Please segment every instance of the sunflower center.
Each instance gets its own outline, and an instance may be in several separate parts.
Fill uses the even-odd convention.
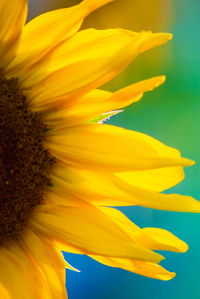
[[[34,208],[42,202],[44,192],[50,183],[49,175],[52,168],[55,163],[55,159],[43,146],[44,137],[47,130],[46,125],[43,123],[39,114],[31,111],[28,104],[27,99],[20,90],[17,78],[6,79],[0,70],[0,246],[6,246],[11,241],[15,241],[19,240]]]

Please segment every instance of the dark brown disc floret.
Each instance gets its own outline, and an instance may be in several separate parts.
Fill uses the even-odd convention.
[[[20,239],[34,208],[42,202],[44,192],[50,183],[50,173],[52,168],[55,163],[55,158],[51,156],[49,152],[43,147],[43,143],[47,129],[39,114],[31,111],[29,107],[27,99],[20,89],[18,79],[14,78],[6,79],[0,70],[0,246],[5,246],[11,241],[16,241]]]

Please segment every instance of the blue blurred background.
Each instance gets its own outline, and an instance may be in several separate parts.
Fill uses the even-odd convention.
[[[121,27],[138,31],[147,29],[159,32],[170,32],[174,34],[174,40],[169,44],[141,55],[126,71],[104,87],[109,90],[115,90],[133,82],[153,76],[163,74],[167,74],[167,82],[156,90],[145,95],[143,100],[129,107],[122,113],[112,118],[109,123],[146,133],[173,147],[180,149],[183,155],[196,161],[196,165],[186,170],[186,179],[180,184],[168,192],[175,192],[194,196],[200,200],[199,191],[200,168],[199,163],[200,159],[199,152],[200,142],[199,138],[200,124],[199,120],[200,106],[200,29],[200,23],[199,18],[200,4],[199,0],[118,0],[95,12],[84,22],[84,27],[106,28],[113,27]],[[109,298],[122,299],[151,299],[169,298],[196,299],[200,298],[200,286],[199,282],[200,270],[200,236],[199,232],[200,224],[200,214],[179,213],[154,210],[137,207],[130,207],[121,209],[131,220],[141,227],[147,226],[160,227],[170,230],[189,244],[190,250],[185,254],[165,253],[166,260],[161,263],[169,270],[176,272],[177,276],[172,281],[164,282],[144,277],[118,269],[107,267],[96,262],[87,257],[70,254],[65,254],[68,261],[74,266],[81,270],[81,274],[71,271],[67,271],[67,286],[70,299],[105,299]],[[30,10],[29,19],[45,11],[78,3],[81,1],[55,0],[30,0]]]

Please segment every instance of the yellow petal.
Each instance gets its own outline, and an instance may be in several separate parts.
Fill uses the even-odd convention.
[[[0,286],[0,293],[3,299],[10,299],[10,296],[8,290],[6,290],[6,289],[1,283]]]
[[[121,49],[132,41],[133,37],[140,34],[126,30],[120,29],[94,30],[96,29],[87,29],[81,31],[77,33],[69,39],[66,40],[59,45],[52,51],[38,64],[34,65],[21,75],[21,82],[23,82],[23,87],[27,88],[33,86],[37,84],[46,77],[50,74],[69,65],[82,61],[86,60],[99,58],[104,57],[112,57],[116,52],[121,50]]]
[[[135,260],[128,259],[114,258],[99,256],[90,255],[90,257],[103,264],[111,267],[115,267],[130,271],[138,274],[141,275],[156,279],[158,279],[166,281],[172,279],[175,275],[175,273],[171,272],[168,271],[161,266],[157,264],[143,261]]]
[[[119,211],[115,209],[107,208],[101,208],[101,211],[107,215],[127,234],[135,241],[142,244],[148,248],[152,248],[156,250],[170,250],[174,251],[183,252],[187,249],[187,245],[172,234],[170,232],[160,229],[149,228],[141,229],[133,223],[124,215]],[[142,261],[138,261],[130,259],[115,258],[102,256],[89,255],[98,261],[113,267],[118,267],[140,274],[159,279],[167,280],[173,277],[174,273],[169,272],[160,266],[158,267],[154,264]],[[76,253],[82,253],[71,247],[62,243],[58,243],[58,249],[66,251]],[[43,207],[43,211],[48,211],[49,207]]]
[[[132,200],[131,197],[127,198],[126,204],[128,205],[128,201],[133,203],[134,204],[155,209],[174,211],[185,212],[195,212],[199,213],[200,211],[200,201],[194,199],[193,197],[189,196],[182,195],[176,194],[164,194],[155,192],[148,190],[143,189],[129,184],[115,178],[114,181],[115,186],[116,186],[125,192],[127,192],[130,196],[132,193]]]
[[[101,103],[105,103],[107,99],[111,96],[112,93],[110,92],[98,89],[94,89],[86,95],[82,97],[71,105],[71,107],[65,107],[59,106],[55,107],[52,109],[43,110],[42,116],[44,120],[45,123],[52,129],[67,127],[84,121],[86,118],[88,121],[88,115],[94,115],[94,112]],[[37,108],[33,108],[33,110],[37,112]]]
[[[117,109],[122,108],[129,105],[138,100],[137,96],[141,94],[141,95],[145,92],[150,91],[159,86],[165,81],[165,76],[157,76],[159,77],[154,77],[149,79],[138,82],[119,90],[112,95],[108,100],[108,106],[110,101],[112,106],[112,102],[116,103],[115,104],[112,109],[114,110]],[[106,110],[109,111],[110,109]]]
[[[128,183],[118,177],[114,174],[110,173],[90,171],[82,169],[82,170],[67,166],[63,167],[59,166],[52,175],[52,181],[56,193],[60,196],[66,199],[67,205],[82,206],[84,201],[86,201],[99,206],[123,206],[138,205],[151,208],[171,211],[194,212],[200,212],[200,202],[189,196],[174,194],[164,194],[145,189],[145,182],[143,188],[139,187],[136,185]],[[79,200],[68,199],[68,194],[70,198],[70,194],[76,194],[76,196]]]
[[[141,49],[141,53],[142,52],[146,51],[154,47],[160,46],[161,45],[165,43],[173,38],[173,35],[168,33],[155,33],[153,36],[152,40],[151,38],[151,43],[148,42],[144,43]]]
[[[52,237],[56,240],[60,240],[82,251],[82,253],[89,254],[94,254],[106,256],[120,257],[124,257],[150,261],[159,262],[162,258],[162,256],[147,249],[137,244],[125,233],[104,213],[103,213],[98,209],[94,207],[80,208],[64,207],[46,206],[42,205],[38,210],[31,222],[33,229],[48,236]]]
[[[61,196],[55,186],[54,186],[48,191],[50,192],[46,192],[44,196],[45,204],[49,205],[61,206],[81,207],[88,207],[88,202],[77,197],[75,193],[71,194],[70,195],[70,190],[67,195],[67,192],[64,197]]]
[[[40,268],[45,278],[48,283],[48,286],[50,290],[51,296],[50,298],[55,298],[57,297],[62,299],[66,299],[67,297],[65,286],[65,262],[60,252],[55,250],[52,240],[48,240],[43,237],[40,239],[37,235],[30,231],[27,231],[24,239],[23,248],[27,253]]]
[[[7,68],[7,74],[11,76],[15,76],[20,77],[26,70],[29,67],[43,58],[48,52],[62,41],[68,38],[76,32],[80,27],[84,18],[94,10],[103,5],[113,0],[98,0],[94,2],[93,0],[84,0],[80,4],[73,7],[56,10],[48,12],[37,17],[32,20],[24,27],[16,57]],[[8,2],[13,5],[13,1],[9,1]],[[18,3],[20,1],[14,1]],[[40,38],[38,41],[38,36]]]
[[[23,82],[23,87],[25,88],[33,86],[39,83],[43,79],[52,73],[71,64],[86,60],[99,58],[104,57],[112,57],[115,53],[121,49],[129,43],[136,37],[138,38],[140,34],[135,32],[130,31],[121,29],[111,29],[103,30],[87,29],[79,32],[70,38],[66,40],[59,45],[52,51],[42,60],[38,63],[29,68],[27,71],[22,73],[20,77],[21,82]],[[149,49],[160,45],[164,43],[170,39],[169,34],[161,33],[163,34],[154,34],[148,33],[151,35],[151,39],[146,39],[143,44],[139,50],[140,53]]]
[[[22,28],[25,22],[27,13],[27,1],[25,0],[11,1],[13,0],[1,0],[0,3],[0,14],[1,12],[0,26],[1,30],[0,31],[0,68],[5,67],[8,62],[13,58],[16,50],[17,43],[21,33]]]
[[[52,299],[51,295],[48,290],[48,287],[42,275],[35,264],[32,261],[24,252],[23,250],[16,245],[12,245],[11,250],[7,250],[1,249],[0,261],[1,265],[0,276],[1,284],[6,291],[9,295],[4,298],[28,299],[26,298],[35,299],[35,298],[42,299]]]
[[[175,151],[175,150],[144,134],[108,125],[96,124],[98,125],[84,125],[70,128],[66,131],[58,131],[54,136],[51,130],[46,143],[47,146],[57,158],[62,160],[70,164],[97,170],[99,169],[109,171],[119,171],[141,170],[159,168],[171,166],[179,166],[190,165],[193,163],[189,160],[167,154]],[[163,148],[162,154],[160,154],[159,147]]]
[[[67,167],[59,167],[55,169],[52,175],[52,181],[53,187],[48,195],[48,202],[61,205],[76,206],[84,206],[86,201],[95,205],[104,206],[117,206],[134,205],[133,193],[128,193],[124,191],[118,187],[113,183],[113,179],[112,175],[105,175],[105,172],[103,173],[78,169],[69,166]],[[64,199],[60,201],[60,197]],[[53,197],[55,193],[57,196]],[[77,196],[74,198],[74,194]]]
[[[64,67],[48,76],[37,85],[30,92],[29,97],[34,108],[35,107],[43,107],[54,104],[55,106],[59,103],[66,103],[66,101],[74,101],[76,97],[79,97],[87,93],[92,89],[97,88],[113,78],[119,73],[138,55],[143,44],[148,42],[151,46],[151,39],[153,39],[153,34],[149,32],[144,32],[132,37],[132,41],[123,46],[122,50],[117,49],[111,53],[113,53],[112,57],[109,56],[96,58],[86,59],[76,62]]]
[[[178,252],[182,252],[183,253],[187,251],[188,249],[188,245],[183,241],[178,238],[173,234],[170,232],[166,230],[157,228],[152,228],[148,227],[142,229],[145,234],[154,242],[151,243],[153,244],[147,247],[154,250],[166,250]]]
[[[154,191],[159,192],[163,191],[174,186],[180,182],[184,179],[184,172],[182,167],[167,167],[163,168],[150,170],[125,172],[121,172],[116,174],[119,178],[128,183],[131,185],[150,190]]]
[[[55,240],[55,244],[57,249],[61,251],[64,251],[70,253],[80,254],[84,254],[85,253],[81,250],[71,245],[66,243],[65,241],[59,240]]]
[[[186,243],[178,238],[167,230],[155,228],[147,228],[141,229],[131,221],[122,213],[116,209],[110,208],[100,207],[101,211],[107,215],[130,237],[136,242],[146,248],[154,250],[165,250],[179,252],[183,252],[187,251],[188,247]]]
[[[62,128],[82,123],[94,118],[105,112],[115,110],[129,105],[141,99],[144,92],[149,91],[155,88],[164,82],[165,78],[164,76],[159,76],[133,84],[116,92],[112,95],[104,91],[95,90],[84,97],[82,97],[79,101],[75,101],[71,107],[59,107],[59,110],[55,110],[55,109],[51,112],[44,115],[44,119],[47,124],[53,129]]]

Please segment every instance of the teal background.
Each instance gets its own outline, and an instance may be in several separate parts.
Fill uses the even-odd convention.
[[[200,7],[200,0],[173,0],[171,8],[172,12],[171,19],[162,30],[174,33],[174,40],[164,47],[153,50],[155,54],[145,68],[145,63],[139,63],[140,57],[129,67],[127,71],[104,88],[115,90],[130,83],[156,75],[167,74],[167,82],[156,90],[145,95],[143,100],[125,109],[123,113],[112,118],[108,123],[148,134],[171,146],[180,149],[183,155],[196,161],[196,165],[186,169],[186,179],[181,183],[168,192],[175,192],[194,196],[195,198],[200,199],[199,193],[200,171],[199,160],[200,162],[199,149],[200,143],[199,138],[200,124],[199,120],[200,104],[199,98],[200,94],[200,25],[199,17]],[[166,282],[155,280],[117,269],[107,267],[96,262],[87,257],[70,254],[65,254],[69,263],[81,270],[81,274],[71,271],[67,271],[67,286],[70,299],[105,299],[109,298],[122,299],[161,299],[173,299],[177,298],[188,299],[200,299],[200,253],[199,249],[200,241],[200,214],[167,212],[136,207],[120,208],[131,220],[142,227],[149,226],[160,227],[170,230],[189,244],[190,249],[186,254],[164,253],[167,259],[161,263],[168,269],[178,274],[173,280]],[[56,1],[44,1],[44,7],[37,7],[37,1],[31,0],[31,16],[48,9],[54,8]],[[143,55],[148,59],[148,53]]]

